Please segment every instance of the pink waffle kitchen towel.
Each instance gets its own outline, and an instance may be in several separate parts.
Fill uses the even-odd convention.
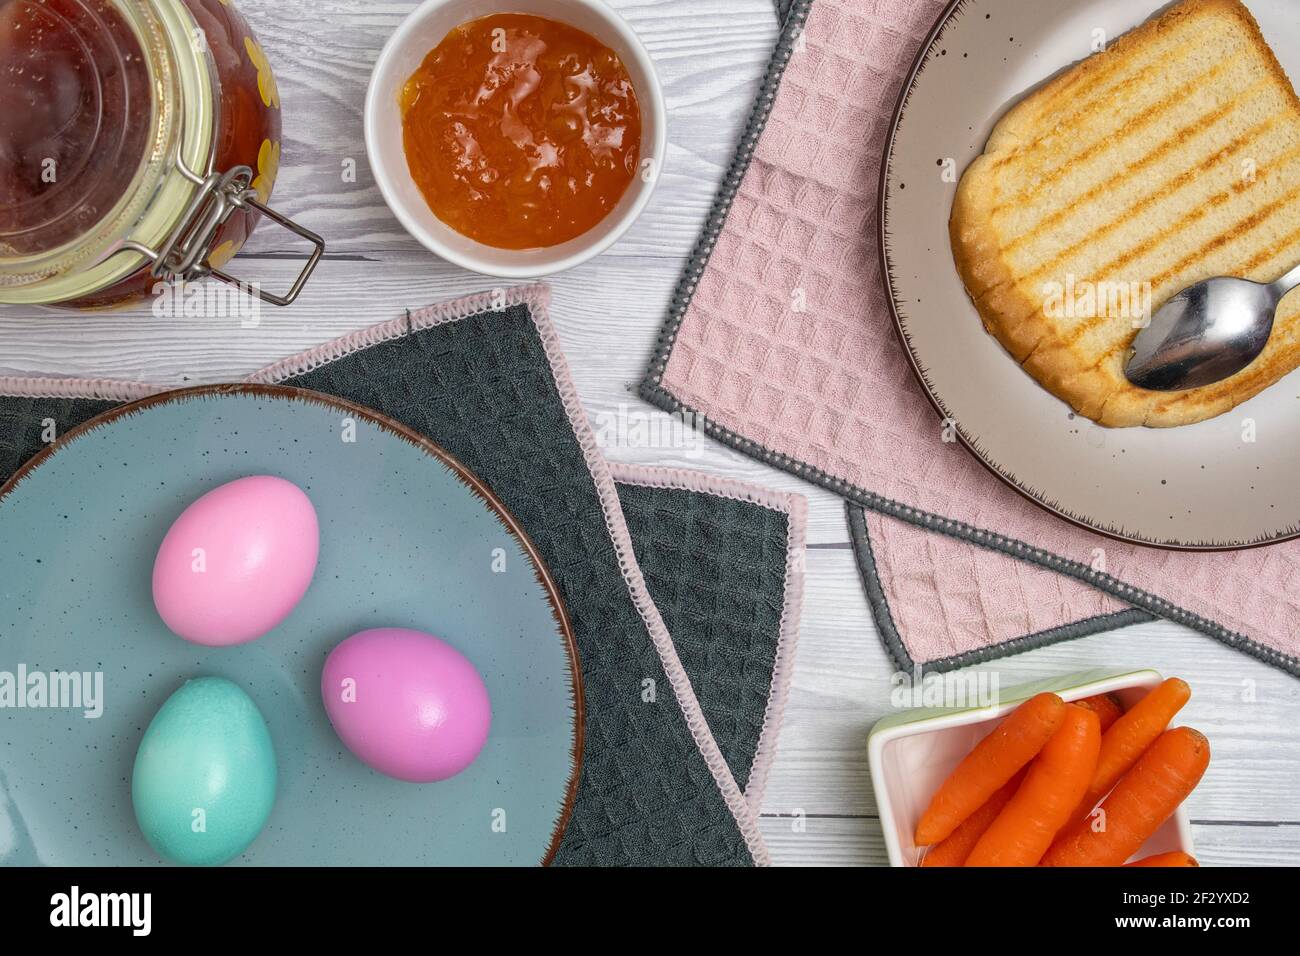
[[[1152,616],[1072,578],[920,527],[850,503],[848,513],[854,552],[882,640],[900,666],[910,671],[917,664],[944,670],[1150,620]]]
[[[943,443],[936,419],[897,342],[880,270],[874,217],[882,153],[898,91],[924,37],[945,7],[944,0],[796,0],[733,169],[680,290],[642,392],[662,408],[700,412],[711,435],[829,488],[873,511],[868,527],[878,573],[908,658],[919,663],[968,658],[1038,631],[1057,633],[1075,623],[1123,613],[1130,605],[1192,626],[1300,676],[1300,544],[1286,544],[1229,554],[1176,553],[1124,544],[1073,527],[1026,501],[991,475],[960,445]]]

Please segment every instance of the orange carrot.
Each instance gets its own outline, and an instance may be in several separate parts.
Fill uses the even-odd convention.
[[[1124,865],[1127,867],[1200,867],[1195,858],[1182,851],[1174,851],[1165,853],[1152,855]]]
[[[1066,705],[1057,694],[1042,693],[1021,704],[965,757],[935,794],[916,827],[915,842],[918,846],[934,845],[947,837],[1039,752],[1060,726],[1064,718]]]
[[[963,865],[973,847],[1017,791],[1026,774],[1023,768],[983,805],[964,821],[946,838],[928,850],[921,863],[921,867],[959,867]]]
[[[1174,812],[1201,779],[1209,762],[1210,750],[1208,740],[1196,730],[1182,727],[1163,733],[1122,778],[1102,803],[1095,819],[1090,816],[1071,824],[1060,834],[1043,859],[1043,866],[1118,866],[1124,863]]]
[[[1062,724],[1030,767],[1021,787],[979,840],[965,862],[965,866],[1036,866],[1061,828],[1068,822],[1095,769],[1101,737],[1097,712],[1082,707],[1068,706]]]
[[[1086,698],[1073,702],[1077,705],[1092,710],[1098,714],[1101,732],[1104,734],[1124,712],[1123,708],[1118,699],[1114,694],[1107,693]]]
[[[1076,814],[1076,819],[1085,817],[1165,730],[1173,718],[1190,698],[1190,689],[1186,682],[1178,678],[1170,678],[1152,690],[1117,720],[1103,736],[1096,772]]]

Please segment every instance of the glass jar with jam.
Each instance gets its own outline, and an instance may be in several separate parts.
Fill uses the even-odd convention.
[[[280,102],[276,81],[261,45],[230,0],[0,0],[0,302],[93,308],[131,302],[149,296],[159,281],[212,277],[240,286],[273,304],[286,305],[295,299],[323,251],[322,239],[268,208],[280,158]],[[315,248],[293,286],[280,296],[242,283],[222,270],[264,215],[311,242]]]

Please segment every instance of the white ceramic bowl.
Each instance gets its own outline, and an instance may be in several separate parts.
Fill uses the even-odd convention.
[[[663,167],[667,136],[663,95],[650,58],[632,29],[601,0],[427,0],[404,20],[380,53],[371,77],[365,104],[365,139],[369,164],[387,204],[404,227],[427,248],[447,261],[480,273],[503,278],[533,278],[570,269],[602,252],[616,241],[636,219],[648,201]],[[498,249],[475,241],[448,227],[433,214],[411,176],[404,153],[399,97],[404,84],[430,51],[456,26],[474,19],[499,13],[526,13],[561,21],[588,33],[613,50],[622,61],[635,87],[642,116],[641,163],[653,162],[633,179],[617,206],[599,224],[578,237],[552,247],[523,250]]]
[[[1126,709],[1163,681],[1157,671],[1146,670],[1115,675],[1091,671],[1001,690],[996,707],[957,709],[912,709],[879,720],[870,733],[868,746],[869,768],[891,866],[919,866],[923,851],[912,842],[915,827],[935,791],[956,766],[1001,719],[1022,702],[1039,693],[1056,692],[1067,702],[1105,693],[1115,693]],[[1178,850],[1194,853],[1189,820],[1184,804],[1142,847],[1134,858]]]

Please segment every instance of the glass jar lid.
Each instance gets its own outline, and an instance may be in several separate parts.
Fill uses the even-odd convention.
[[[137,0],[13,0],[0,6],[0,114],[8,118],[0,128],[0,302],[58,302],[95,292],[137,271],[150,260],[138,247],[157,248],[173,230],[198,187],[182,170],[208,170],[214,146],[214,80],[201,31],[183,4]]]
[[[260,202],[250,167],[213,168],[222,88],[206,35],[183,0],[0,0],[0,82],[0,116],[18,116],[0,130],[0,303],[62,303],[90,296],[142,271],[162,280],[214,277],[278,306],[293,303],[324,253],[323,239]],[[282,296],[245,283],[212,265],[209,256],[224,224],[240,209],[254,212],[309,241],[314,248],[292,286]]]

